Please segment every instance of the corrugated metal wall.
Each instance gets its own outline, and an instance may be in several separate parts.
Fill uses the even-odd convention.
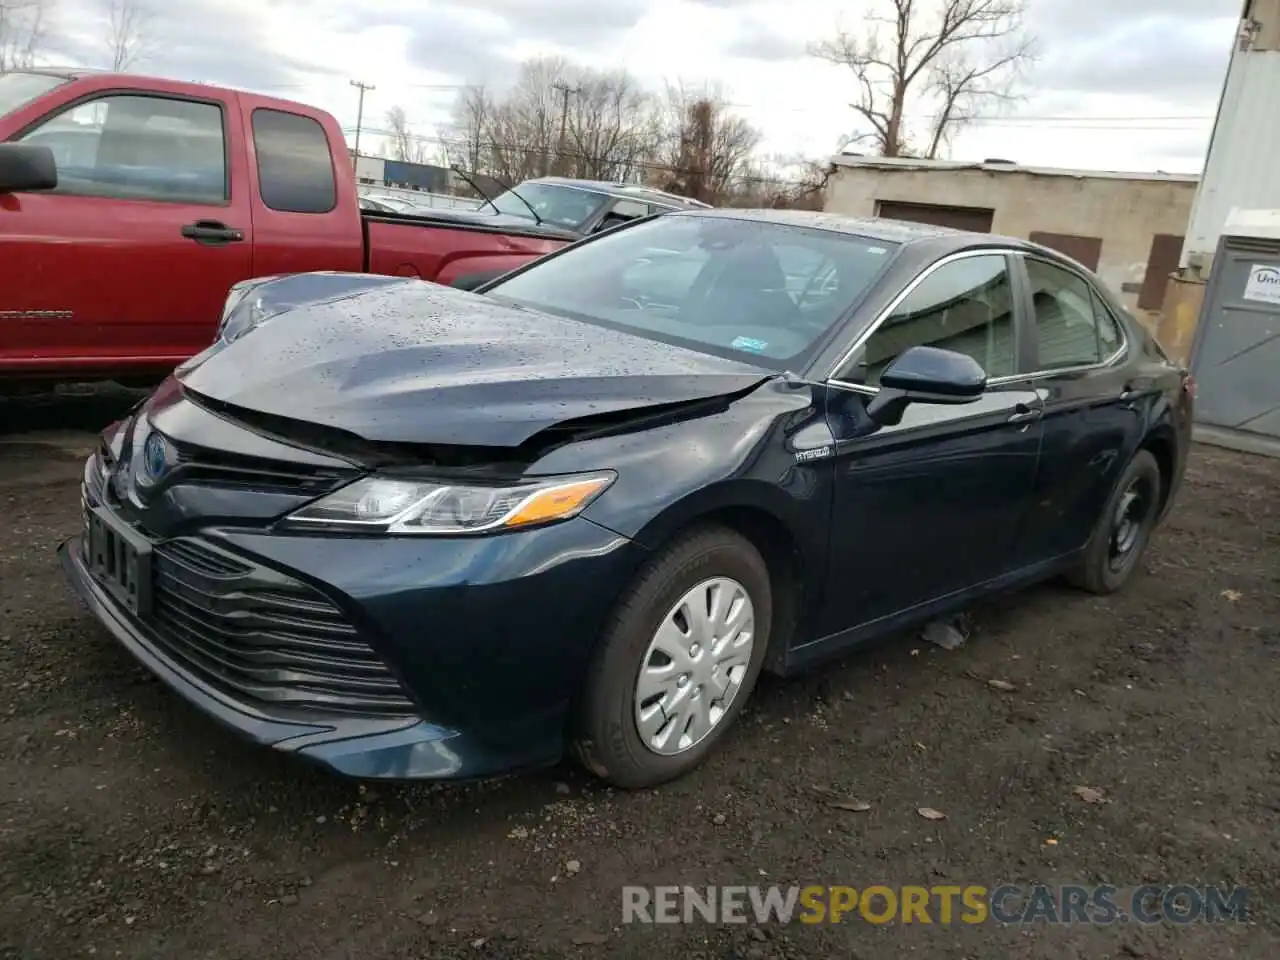
[[[1280,0],[1254,0],[1249,6],[1250,21],[1242,21],[1241,36],[1248,38],[1233,49],[1206,165],[1193,208],[1190,224],[1179,265],[1186,268],[1192,255],[1212,257],[1231,208],[1280,209],[1280,113],[1276,104],[1280,101]]]

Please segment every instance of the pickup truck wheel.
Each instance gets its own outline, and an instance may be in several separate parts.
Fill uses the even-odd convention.
[[[1130,578],[1141,560],[1157,522],[1163,481],[1158,464],[1151,453],[1144,449],[1138,451],[1121,475],[1099,519],[1089,542],[1076,568],[1067,575],[1068,582],[1094,594],[1109,594],[1121,588]]]
[[[650,787],[680,776],[699,765],[736,719],[754,686],[765,657],[772,614],[769,571],[757,550],[739,534],[720,527],[692,532],[648,562],[622,596],[593,659],[580,704],[574,750],[585,767],[603,780],[622,788]]]

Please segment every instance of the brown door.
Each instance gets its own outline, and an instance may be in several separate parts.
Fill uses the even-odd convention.
[[[992,228],[994,209],[913,203],[881,200],[877,202],[877,217],[941,226],[976,232],[989,233]]]
[[[1090,269],[1096,271],[1099,263],[1102,244],[1101,238],[1033,231],[1027,238],[1032,242],[1055,250],[1071,257]]]
[[[1169,275],[1177,270],[1185,237],[1160,234],[1153,237],[1147,265],[1138,299],[1138,308],[1148,310],[1159,310],[1162,306],[1167,286]]]

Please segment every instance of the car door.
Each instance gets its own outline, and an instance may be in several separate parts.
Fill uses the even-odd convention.
[[[1142,427],[1141,397],[1156,384],[1139,380],[1125,359],[1128,347],[1122,325],[1087,274],[1066,264],[1029,254],[1021,258],[1026,280],[1024,287],[1032,335],[1030,343],[1035,382],[1044,406],[1044,435],[1036,498],[1025,529],[1024,561],[1050,560],[1084,546],[1128,456],[1137,443]]]
[[[1020,315],[1023,307],[1015,261],[1008,252],[991,249],[948,256],[926,269],[852,348],[830,386],[829,425],[835,438],[835,482],[823,635],[834,633],[891,616],[995,578],[1015,567],[1017,547],[1034,484],[1041,437],[1039,396],[1022,373]],[[911,404],[897,425],[879,426],[870,421],[865,408],[876,392],[880,372],[908,347],[928,344],[969,354],[988,371],[988,387],[979,400],[963,405]]]
[[[252,249],[248,195],[233,188],[229,158],[243,153],[238,126],[227,102],[173,95],[105,90],[71,104],[27,128],[15,139],[51,145],[59,164],[56,190],[8,195],[0,212],[0,261],[4,262],[6,314],[2,341],[23,343],[30,357],[57,364],[72,358],[84,366],[113,366],[123,362],[176,363],[208,345],[230,286],[250,276]]]

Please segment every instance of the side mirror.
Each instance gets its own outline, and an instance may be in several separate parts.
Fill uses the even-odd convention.
[[[19,143],[0,143],[0,193],[49,190],[56,188],[58,183],[56,161],[52,150],[47,146]]]
[[[974,359],[962,353],[929,346],[914,346],[903,352],[881,373],[878,393],[867,407],[867,413],[873,420],[884,425],[898,424],[906,408],[910,403],[963,404],[979,399],[986,389],[986,372]]]

